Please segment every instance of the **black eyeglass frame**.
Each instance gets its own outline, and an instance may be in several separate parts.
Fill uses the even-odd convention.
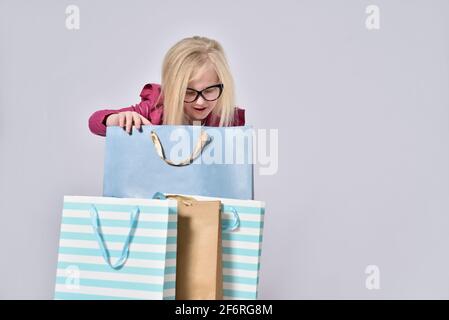
[[[204,100],[209,101],[214,101],[220,98],[224,88],[224,86],[221,82],[220,84],[218,84],[207,87],[200,91],[196,90],[192,88],[187,88],[187,90],[190,90],[196,92],[196,96],[195,97],[192,101],[188,101],[184,100],[185,103],[191,103],[196,101],[199,97],[200,95]],[[216,88],[214,87],[218,87],[220,90],[217,98],[213,99],[214,100],[209,100],[203,95],[203,91],[207,90],[211,88]]]

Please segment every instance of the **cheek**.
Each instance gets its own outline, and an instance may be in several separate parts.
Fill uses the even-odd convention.
[[[218,101],[213,101],[211,102],[207,102],[209,103],[209,107],[211,108],[215,108],[215,106],[216,106]]]

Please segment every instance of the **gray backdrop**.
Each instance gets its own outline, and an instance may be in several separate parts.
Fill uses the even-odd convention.
[[[92,135],[86,123],[91,113],[102,108],[128,106],[139,101],[139,92],[146,82],[160,82],[160,69],[164,54],[175,42],[186,36],[202,35],[218,39],[225,48],[236,82],[238,103],[247,109],[247,123],[259,128],[279,128],[279,169],[276,175],[255,177],[256,198],[267,202],[259,297],[263,299],[358,298],[449,298],[449,1],[297,1],[148,1],[44,1],[0,0],[0,224],[0,298],[51,299],[53,295],[60,221],[63,195],[102,195],[104,138]],[[80,8],[80,30],[67,30],[65,9],[72,3]],[[366,7],[373,4],[380,8],[380,30],[366,29]],[[380,289],[368,290],[365,270],[371,264],[380,269]]]

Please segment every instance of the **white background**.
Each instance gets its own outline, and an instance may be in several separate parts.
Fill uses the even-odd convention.
[[[354,298],[449,298],[449,51],[449,1],[330,1],[180,1],[47,1],[0,0],[0,298],[52,299],[53,295],[63,195],[102,195],[104,139],[90,133],[86,124],[90,114],[99,109],[125,107],[138,102],[140,90],[146,82],[159,82],[163,55],[177,41],[188,36],[201,35],[217,39],[225,48],[236,83],[238,104],[246,108],[247,123],[259,128],[279,130],[279,171],[274,176],[256,176],[255,197],[267,203],[259,296],[263,299]],[[380,290],[368,290],[365,286],[365,267],[376,264],[380,270]],[[367,30],[365,8],[372,3],[380,7],[380,30]],[[65,10],[72,3],[80,8],[80,30],[67,30]]]

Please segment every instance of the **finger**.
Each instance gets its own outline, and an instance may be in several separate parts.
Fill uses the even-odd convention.
[[[120,113],[118,116],[119,126],[123,128],[125,123],[125,117],[123,113]]]
[[[127,113],[126,116],[126,132],[130,134],[131,134],[132,126],[132,122],[133,118],[131,113]]]
[[[151,125],[151,122],[146,118],[140,115],[140,118],[143,124],[146,125]]]
[[[139,130],[140,130],[141,125],[141,121],[140,116],[139,114],[133,114],[133,117],[134,125],[138,131]]]

